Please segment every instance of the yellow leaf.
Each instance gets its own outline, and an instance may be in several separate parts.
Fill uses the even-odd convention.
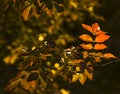
[[[59,90],[61,91],[61,94],[69,94],[71,93],[67,90],[63,89]]]
[[[22,16],[24,20],[24,21],[28,21],[30,17],[30,13],[32,6],[31,4],[30,6],[29,6],[23,10],[22,15]]]
[[[80,35],[79,38],[84,41],[87,42],[92,42],[93,41],[92,37],[86,34],[82,34],[84,35]]]
[[[82,73],[80,73],[79,76],[79,80],[82,85],[85,83],[86,79],[86,75]]]
[[[71,81],[72,83],[77,81],[79,79],[80,75],[81,74],[77,73],[75,75],[74,73]]]
[[[88,72],[87,68],[86,70],[85,68],[84,73],[88,79],[93,80],[93,74]]]
[[[93,44],[82,44],[80,45],[83,49],[87,50],[91,50],[93,48],[92,45]]]

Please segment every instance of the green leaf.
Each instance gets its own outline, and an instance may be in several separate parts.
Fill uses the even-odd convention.
[[[59,6],[58,4],[54,3],[54,6],[58,12],[63,12],[64,11],[63,7]]]

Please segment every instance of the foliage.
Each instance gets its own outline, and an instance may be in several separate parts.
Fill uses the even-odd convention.
[[[23,49],[23,54],[22,52],[19,56],[19,60],[17,64],[20,71],[16,77],[11,80],[10,79],[10,83],[6,88],[6,90],[14,90],[14,91],[18,90],[18,86],[30,92],[35,92],[35,94],[39,94],[46,91],[45,89],[49,83],[54,82],[54,80],[57,76],[61,76],[65,81],[69,81],[71,83],[76,82],[79,78],[80,83],[83,84],[85,83],[87,78],[91,80],[93,80],[93,76],[94,66],[100,65],[102,61],[106,62],[117,57],[110,53],[102,53],[101,50],[104,50],[107,46],[102,43],[111,37],[104,32],[105,31],[100,30],[98,23],[94,23],[93,25],[92,23],[92,27],[88,25],[84,24],[82,24],[83,27],[91,33],[92,37],[91,36],[87,34],[83,34],[78,37],[83,40],[85,43],[89,43],[87,44],[81,43],[80,46],[73,47],[65,49],[65,50],[58,47],[54,42],[52,43],[45,41],[41,42],[36,48],[35,46],[30,49]],[[83,47],[83,52],[82,50]]]
[[[69,46],[70,44],[74,45],[78,45],[79,41],[78,42],[77,36],[79,35],[79,31],[82,31],[80,27],[82,23],[88,18],[90,17],[94,19],[104,21],[104,18],[101,16],[96,14],[95,10],[101,6],[97,0],[89,1],[91,0],[64,0],[66,1],[60,0],[1,0],[0,3],[0,48],[1,49],[0,59],[4,61],[5,64],[9,65],[11,64],[17,66],[19,72],[16,77],[10,80],[10,84],[6,87],[6,90],[10,90],[11,93],[18,94],[18,92],[21,94],[25,94],[29,93],[34,94],[57,92],[65,92],[64,88],[59,91],[57,84],[58,85],[55,81],[57,78],[62,77],[66,81],[71,83],[76,82],[78,79],[82,85],[85,83],[87,78],[93,80],[94,67],[99,66],[105,66],[104,62],[108,62],[112,59],[118,58],[110,53],[103,53],[103,50],[108,47],[103,43],[111,37],[101,30],[98,24],[96,23],[91,26],[84,24],[81,26],[88,31],[88,34],[83,34],[79,36],[83,43],[80,43],[80,46]],[[52,91],[48,88],[52,88]]]

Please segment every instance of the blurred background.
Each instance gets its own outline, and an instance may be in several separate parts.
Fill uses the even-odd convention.
[[[63,5],[64,9],[64,12],[59,13],[58,14],[55,9],[49,10],[45,10],[40,14],[35,14],[38,12],[34,11],[32,12],[35,12],[33,16],[25,16],[24,12],[25,7],[25,3],[23,3],[24,0],[0,0],[0,94],[5,94],[4,89],[8,82],[12,77],[14,77],[17,72],[17,68],[14,64],[18,57],[17,57],[22,48],[30,47],[40,44],[38,43],[45,40],[54,41],[58,46],[66,48],[71,46],[71,45],[75,46],[80,44],[78,37],[79,35],[83,33],[83,29],[81,26],[82,23],[88,24],[90,25],[95,22],[98,22],[101,27],[101,31],[102,30],[109,33],[107,34],[111,36],[111,37],[106,43],[108,47],[106,51],[110,52],[119,57],[120,55],[120,0],[69,0],[65,0]],[[94,74],[94,80],[92,81],[87,80],[87,82],[83,85],[82,85],[78,82],[72,84],[64,83],[66,84],[61,84],[62,80],[60,79],[58,83],[60,88],[63,88],[70,91],[70,94],[120,94],[120,61],[113,63],[104,67],[97,67]],[[32,2],[32,0],[26,0],[27,1],[26,3]],[[62,10],[57,10],[57,11],[61,11]]]

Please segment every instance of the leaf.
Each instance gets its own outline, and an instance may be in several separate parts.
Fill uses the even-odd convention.
[[[58,12],[63,12],[64,11],[63,7],[58,5],[59,4],[54,3],[54,6]]]
[[[97,35],[105,35],[107,33],[101,30],[99,30],[94,34]]]
[[[103,42],[109,39],[111,37],[108,35],[98,35],[97,37],[96,35],[95,42]]]
[[[81,74],[77,73],[75,75],[74,73],[71,81],[72,83],[77,81],[79,79],[80,75]]]
[[[86,34],[82,34],[84,35],[80,35],[79,38],[84,41],[87,42],[92,42],[93,41],[92,37]]]
[[[92,27],[88,25],[84,24],[82,24],[82,27],[92,33],[93,33]]]
[[[97,31],[101,29],[100,28],[98,24],[99,23],[95,23],[93,24],[92,25],[92,29],[93,33],[97,34],[96,33]]]
[[[87,50],[91,50],[93,48],[92,45],[93,44],[82,44],[80,45],[83,49]]]
[[[102,50],[106,48],[107,48],[107,46],[103,44],[95,44],[94,49],[95,50]]]
[[[86,79],[86,75],[82,73],[78,74],[80,75],[79,80],[82,85],[85,83]]]
[[[22,16],[24,20],[24,21],[28,21],[31,15],[30,14],[31,9],[32,5],[29,6],[23,10],[22,15]]]
[[[87,68],[86,70],[85,68],[84,73],[88,79],[93,80],[93,74],[87,71]]]
[[[103,56],[103,57],[108,59],[111,58],[115,58],[117,57],[110,53],[105,53]]]

